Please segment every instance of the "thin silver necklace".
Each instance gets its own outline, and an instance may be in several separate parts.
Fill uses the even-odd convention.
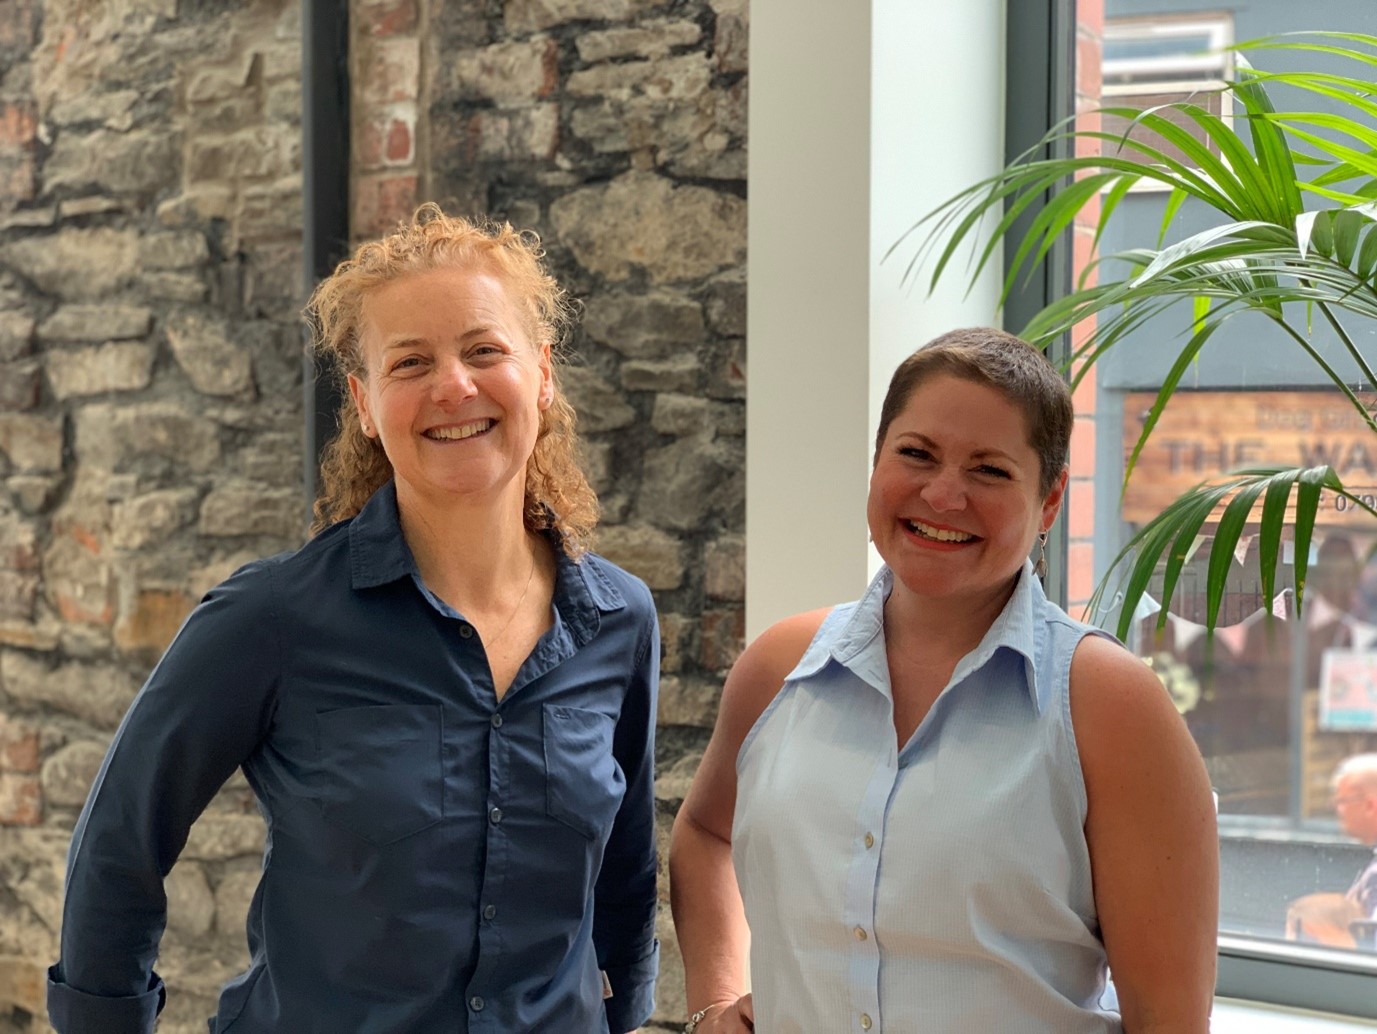
[[[528,593],[533,580],[536,563],[536,553],[534,549],[532,553],[530,570],[521,594],[510,615],[501,629],[489,641],[489,647],[494,646],[501,640],[513,623]]]

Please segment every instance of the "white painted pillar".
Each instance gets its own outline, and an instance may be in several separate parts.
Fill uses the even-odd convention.
[[[789,613],[857,597],[874,568],[865,528],[865,500],[875,423],[888,379],[897,363],[925,340],[953,327],[994,322],[999,269],[971,294],[953,277],[930,299],[924,282],[905,289],[899,281],[908,250],[881,265],[881,256],[911,223],[950,195],[1001,167],[1003,131],[1004,0],[966,0],[958,5],[919,0],[751,0],[750,63],[747,379],[746,627],[748,639]]]

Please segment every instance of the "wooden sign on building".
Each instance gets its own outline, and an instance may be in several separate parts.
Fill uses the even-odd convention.
[[[1123,520],[1138,523],[1149,521],[1183,493],[1200,482],[1242,467],[1332,465],[1346,487],[1372,506],[1377,498],[1377,435],[1347,398],[1337,391],[1181,391],[1168,402],[1131,475],[1122,508]],[[1323,493],[1318,520],[1322,525],[1377,530],[1377,518],[1328,490]],[[1134,447],[1157,394],[1137,391],[1124,396],[1123,442],[1125,461]],[[1377,412],[1377,395],[1361,394],[1370,412]]]

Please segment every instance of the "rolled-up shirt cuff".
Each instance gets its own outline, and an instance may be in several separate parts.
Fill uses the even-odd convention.
[[[151,1034],[157,1017],[165,1001],[165,989],[162,979],[155,974],[151,976],[149,989],[141,994],[126,996],[107,996],[83,992],[63,982],[60,967],[55,965],[48,969],[47,1002],[50,1023],[59,1034]]]
[[[606,972],[613,993],[605,1002],[609,1031],[618,1034],[634,1031],[651,1018],[654,1010],[654,990],[659,962],[659,942],[655,941],[650,952],[640,960],[621,966],[609,966]]]

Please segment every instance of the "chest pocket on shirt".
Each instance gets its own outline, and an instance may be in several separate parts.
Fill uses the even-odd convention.
[[[595,711],[547,703],[543,709],[543,738],[547,785],[547,813],[590,839],[606,838],[625,791],[625,777],[612,752],[615,723],[611,717]]]
[[[316,715],[320,784],[317,799],[326,818],[347,828],[374,845],[384,846],[427,828],[442,818],[441,710],[437,705],[377,705],[322,712]]]

